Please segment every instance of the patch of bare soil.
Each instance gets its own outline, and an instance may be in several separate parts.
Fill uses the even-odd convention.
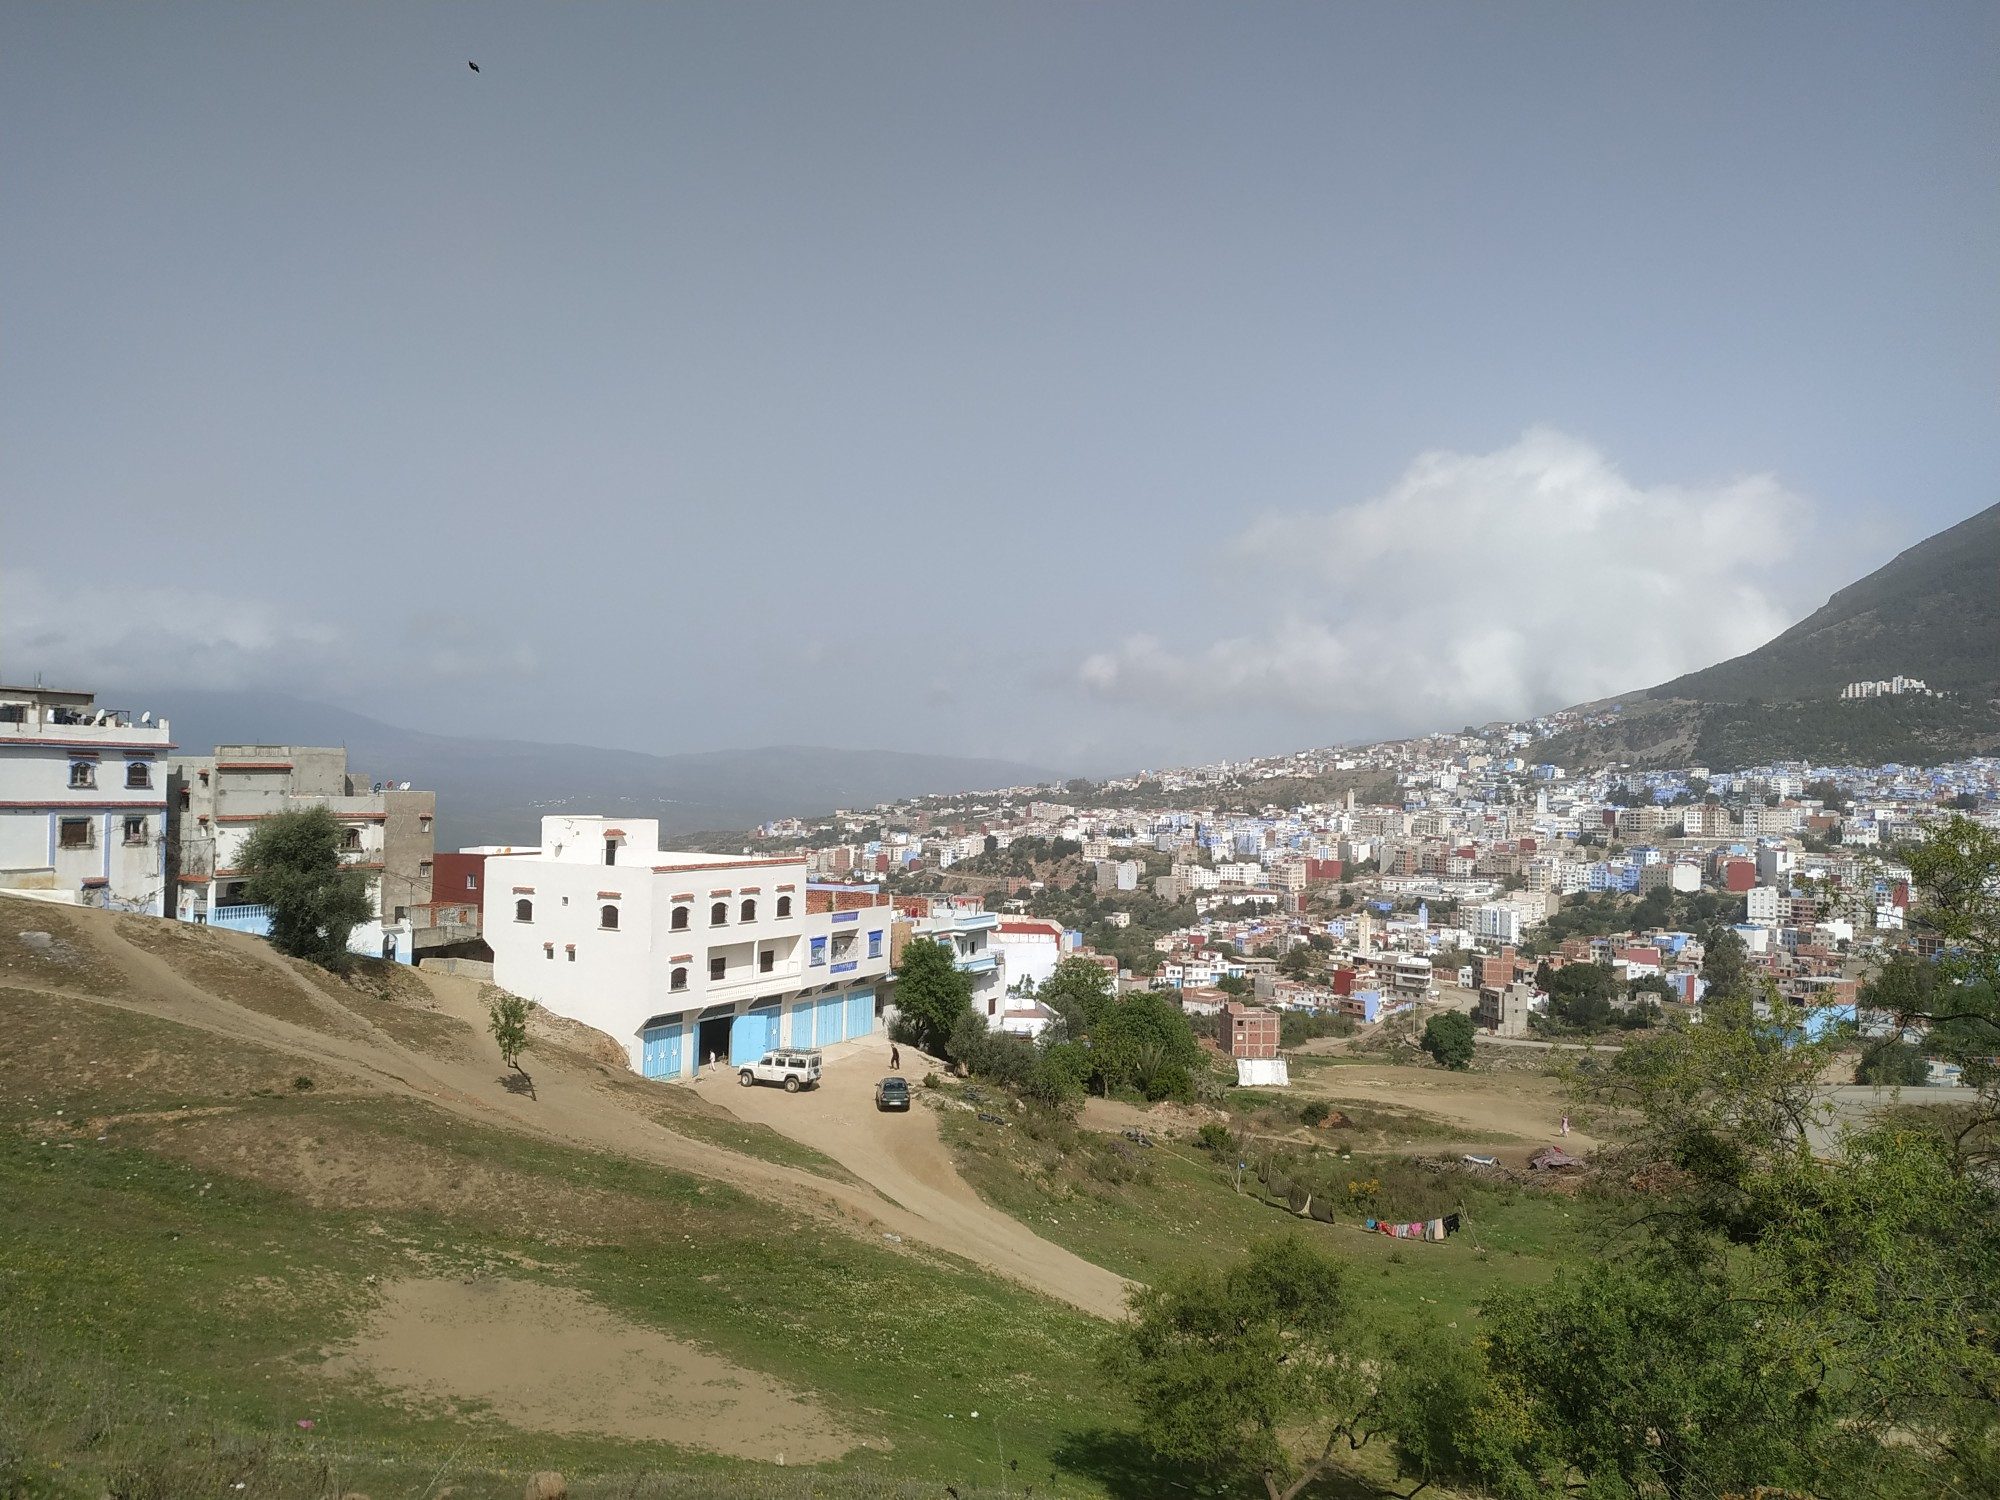
[[[118,932],[127,942],[167,962],[184,980],[211,995],[254,1012],[318,1032],[334,1035],[353,1035],[359,1028],[351,1023],[344,1025],[331,1004],[317,1002],[309,986],[276,964],[264,961],[259,953],[239,952],[224,935],[196,925],[148,918],[130,918],[118,924]],[[259,939],[247,938],[243,941],[263,944]]]
[[[118,966],[101,951],[87,922],[73,910],[54,904],[13,897],[0,900],[0,980],[119,996],[131,994],[131,986]]]
[[[616,1243],[639,1245],[679,1236],[685,1225],[672,1205],[485,1163],[445,1146],[371,1128],[367,1121],[316,1110],[282,1116],[179,1113],[150,1128],[133,1121],[149,1149],[195,1166],[251,1180],[320,1208],[427,1212],[560,1244]]]
[[[519,1429],[659,1441],[743,1458],[786,1463],[829,1461],[862,1444],[817,1403],[771,1378],[617,1316],[572,1291],[513,1280],[410,1279],[389,1285],[356,1339],[324,1367],[331,1376],[366,1375],[420,1402],[471,1406]]]
[[[126,1106],[262,1094],[292,1094],[299,1077],[309,1077],[320,1091],[353,1086],[353,1080],[343,1073],[246,1042],[233,1041],[150,1016],[103,1008],[88,1001],[0,987],[0,1095],[12,1099],[66,1098],[82,1102],[101,1100]]]

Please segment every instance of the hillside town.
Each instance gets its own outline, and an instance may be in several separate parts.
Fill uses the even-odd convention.
[[[264,818],[312,805],[340,821],[342,861],[365,875],[371,916],[350,937],[356,952],[471,971],[622,1039],[636,1072],[693,1079],[703,1064],[867,1034],[893,999],[893,968],[913,937],[947,943],[992,1029],[1033,1038],[1053,1019],[1035,994],[1068,956],[1098,963],[1122,991],[1165,990],[1193,1017],[1265,1009],[1365,1028],[1434,1002],[1469,1010],[1487,1034],[1507,1040],[1699,1018],[1717,942],[1821,1025],[1851,1018],[1868,963],[1902,944],[1911,880],[1895,851],[1951,810],[2000,816],[2000,760],[1974,759],[1929,768],[1780,765],[1570,772],[1532,758],[1536,742],[1573,726],[1573,714],[1375,745],[910,801],[767,823],[685,854],[661,851],[658,822],[629,816],[546,817],[541,845],[434,849],[435,792],[353,771],[339,748],[236,744],[183,755],[165,718],[100,707],[90,692],[0,688],[0,885],[27,895],[263,934],[270,915],[246,898],[236,851]],[[1277,1032],[1250,1048],[1259,1063],[1277,1057]]]

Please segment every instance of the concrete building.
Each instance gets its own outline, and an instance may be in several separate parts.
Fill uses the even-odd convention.
[[[1288,1065],[1279,1057],[1280,1017],[1276,1012],[1231,1001],[1224,1006],[1221,1017],[1221,1045],[1236,1062],[1239,1086],[1284,1086],[1288,1084]]]
[[[907,927],[907,936],[939,942],[952,951],[957,969],[969,977],[973,1008],[998,1030],[1007,1007],[1008,972],[1003,950],[990,942],[1001,920],[997,913],[988,912],[976,898],[939,897],[898,898],[895,903],[899,927]],[[901,942],[897,942],[891,960],[900,961]]]
[[[175,892],[175,915],[184,920],[267,933],[269,913],[247,903],[239,857],[245,841],[260,821],[284,812],[324,805],[342,826],[342,862],[365,873],[375,920],[356,930],[349,943],[353,950],[411,961],[416,920],[433,899],[435,793],[375,782],[349,772],[343,748],[243,744],[217,746],[212,756],[176,757],[169,763],[167,864]]]
[[[1478,1007],[1474,1014],[1475,1024],[1492,1034],[1504,1037],[1524,1037],[1529,1035],[1529,1017],[1533,1010],[1536,993],[1531,983],[1524,980],[1496,986],[1482,986],[1479,992]]]
[[[890,972],[891,905],[871,886],[811,886],[804,855],[761,857],[662,852],[657,820],[553,815],[542,820],[542,843],[534,853],[490,856],[486,861],[484,929],[499,986],[610,1035],[625,1049],[632,1068],[650,1078],[693,1078],[705,1067],[742,1064],[775,1047],[823,1047],[875,1031],[878,993]]]
[[[40,899],[161,915],[169,907],[166,861],[166,757],[171,748],[168,722],[118,709],[99,709],[91,692],[0,686],[0,887]]]

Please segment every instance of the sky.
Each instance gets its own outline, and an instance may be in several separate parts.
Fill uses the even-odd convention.
[[[1643,687],[1753,647],[1901,549],[2000,498],[2000,8],[1989,4],[814,4],[0,7],[0,676],[92,686],[169,711],[175,687],[280,690],[421,729],[675,752],[782,743],[1005,756],[1072,773],[1191,763],[1523,715]]]

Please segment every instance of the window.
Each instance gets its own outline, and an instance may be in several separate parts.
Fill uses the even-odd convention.
[[[619,909],[614,905],[606,904],[601,909],[601,927],[608,930],[616,930],[619,926]]]
[[[552,942],[544,944],[545,958],[552,961],[554,957],[554,946]]]
[[[433,862],[429,860],[419,861],[418,873],[420,879],[430,879],[433,872]]]
[[[477,890],[477,880],[476,875],[468,873],[465,878],[466,890]]]
[[[89,819],[76,818],[60,820],[59,841],[60,847],[67,849],[88,848],[92,843],[92,825]]]
[[[123,821],[123,840],[126,845],[141,845],[147,842],[147,820],[142,816],[126,816]]]
[[[515,901],[515,921],[520,922],[532,922],[533,903],[526,898]]]
[[[70,788],[96,788],[96,762],[88,760],[73,760],[70,765],[69,784]]]
[[[427,833],[432,831],[433,817],[430,815],[419,815],[420,832]]]
[[[761,973],[768,974],[774,972],[775,960],[775,950],[765,949],[759,954],[759,968]]]
[[[567,960],[575,963],[577,956],[575,945],[566,945]]]
[[[788,895],[782,895],[777,898],[776,907],[776,916],[781,919],[790,917],[792,910],[792,898]]]
[[[361,831],[356,828],[347,828],[342,830],[341,849],[348,851],[359,850],[362,846]]]
[[[711,980],[723,980],[726,975],[726,958],[722,956],[712,956],[709,961],[709,976]]]
[[[149,789],[152,784],[150,763],[142,759],[127,762],[126,775],[126,788],[131,789]]]
[[[842,961],[852,956],[857,934],[851,931],[834,934],[832,954],[835,961]]]
[[[756,918],[756,902],[752,900],[744,900],[741,904],[739,921],[746,923],[754,922]]]
[[[191,788],[183,784],[179,790],[179,805],[184,809],[190,808],[191,802]]]
[[[616,865],[617,840],[608,837],[604,842],[604,865]]]
[[[728,910],[726,902],[716,902],[711,908],[711,926],[719,926],[727,924]]]
[[[810,938],[809,964],[813,966],[823,966],[826,962],[826,938],[822,936]]]
[[[868,938],[868,957],[873,958],[878,958],[882,956],[882,942],[883,934],[880,930],[870,931]]]
[[[685,906],[676,906],[673,910],[670,926],[672,930],[678,931],[685,930],[689,927],[690,919],[690,909]]]
[[[688,970],[684,967],[676,967],[671,971],[670,980],[670,989],[676,991],[685,990],[688,986]]]

